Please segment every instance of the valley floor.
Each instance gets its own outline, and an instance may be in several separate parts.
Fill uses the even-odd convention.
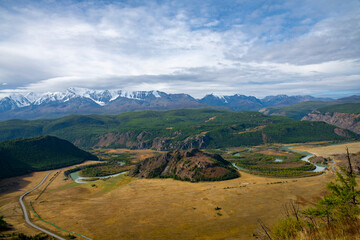
[[[29,195],[25,200],[31,201],[34,208],[42,218],[64,229],[76,232],[96,240],[107,239],[251,239],[257,227],[257,221],[260,217],[266,225],[270,226],[283,216],[281,212],[283,205],[294,199],[303,207],[312,204],[324,194],[326,184],[335,178],[334,172],[329,171],[321,176],[303,178],[291,178],[285,179],[260,177],[241,172],[241,177],[229,181],[192,183],[166,179],[137,179],[124,176],[115,177],[111,179],[81,184],[75,183],[70,179],[65,180],[62,173],[49,185],[44,193],[36,200],[43,187]],[[0,181],[0,215],[5,215],[5,220],[14,226],[15,231],[34,235],[37,231],[26,225],[24,221],[18,198],[22,193],[38,184],[47,172],[37,172],[32,174]],[[38,220],[31,211],[31,216],[34,223],[64,236],[68,234]],[[305,149],[309,152],[316,151],[312,149]],[[344,152],[344,146],[338,150]],[[327,155],[331,150],[326,150]],[[360,142],[356,146],[360,148]]]

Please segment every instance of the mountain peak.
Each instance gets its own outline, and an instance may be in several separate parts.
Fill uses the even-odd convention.
[[[184,108],[215,107],[226,108],[236,111],[256,111],[262,108],[272,106],[284,106],[306,101],[315,100],[322,101],[321,99],[308,96],[290,96],[284,95],[270,96],[260,99],[253,96],[248,96],[239,94],[229,95],[228,96],[215,93],[209,94],[201,99],[195,99],[189,95],[185,94],[169,94],[157,90],[145,91],[136,91],[117,89],[104,90],[75,87],[71,87],[63,91],[41,93],[27,92],[13,93],[0,99],[0,106],[1,120],[16,118],[30,119],[42,117],[57,117],[72,114],[95,114],[116,113],[140,110],[159,110]]]

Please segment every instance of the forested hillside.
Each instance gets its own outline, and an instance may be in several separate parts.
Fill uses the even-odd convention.
[[[0,178],[3,178],[21,175],[35,171],[53,169],[67,166],[83,162],[85,160],[96,160],[97,157],[76,147],[68,141],[60,139],[56,137],[48,136],[41,136],[39,137],[18,139],[0,142]]]
[[[264,108],[258,111],[267,115],[280,116],[286,116],[297,120],[301,120],[305,115],[318,108],[324,107],[333,104],[333,102],[311,101],[306,101],[308,102],[303,102],[295,104],[288,106],[277,106]]]
[[[360,103],[347,103],[343,104],[333,105],[329,106],[320,108],[317,110],[322,113],[328,113],[326,112],[332,113],[336,112],[343,113],[347,113],[360,114]]]
[[[247,145],[257,145],[265,143],[285,143],[330,140],[345,140],[358,139],[360,135],[320,122],[301,122],[286,117],[272,116],[267,116],[258,112],[242,112],[224,111],[209,109],[158,111],[147,111],[127,113],[116,115],[100,115],[72,116],[51,120],[36,120],[32,121],[20,120],[11,120],[0,123],[0,136],[3,140],[21,137],[25,137],[48,134],[65,139],[81,147],[121,147],[142,149],[149,148],[160,150],[168,150],[198,148],[214,148]]]
[[[336,112],[345,113],[349,113],[360,114],[360,106],[359,99],[355,98],[346,98],[333,101],[308,101],[295,104],[288,106],[276,106],[264,108],[258,111],[267,115],[280,116],[285,116],[290,117],[297,120],[301,120],[305,116],[315,110],[317,110],[323,113],[329,112],[331,113]]]

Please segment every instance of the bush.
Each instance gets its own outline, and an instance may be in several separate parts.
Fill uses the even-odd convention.
[[[297,236],[298,232],[302,230],[303,226],[303,222],[299,221],[294,217],[290,216],[280,220],[274,227],[272,231],[274,238],[277,239],[291,240],[295,238]]]

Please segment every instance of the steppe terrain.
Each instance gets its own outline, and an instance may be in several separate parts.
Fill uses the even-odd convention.
[[[49,185],[44,193],[36,200],[39,194],[46,184],[26,197],[25,201],[31,201],[34,208],[42,218],[64,229],[82,234],[93,239],[251,239],[257,227],[257,221],[260,217],[269,227],[281,217],[282,206],[292,200],[297,201],[302,208],[313,203],[325,193],[325,185],[334,178],[335,174],[331,170],[320,176],[302,178],[271,178],[256,176],[241,172],[241,178],[226,181],[190,183],[169,179],[138,179],[125,176],[119,176],[111,179],[81,184],[75,183],[71,179],[65,180],[62,173]],[[14,231],[34,234],[38,232],[25,224],[18,200],[20,195],[40,182],[47,172],[45,171],[8,179],[0,181],[0,211],[7,221],[15,227]],[[295,148],[318,154],[343,153],[346,145],[350,151],[357,151],[360,147],[360,142],[326,147],[297,147]],[[34,223],[64,236],[68,234],[38,220],[35,215],[31,212]]]
[[[319,156],[328,157],[334,154],[342,154],[346,152],[346,147],[348,147],[350,153],[355,153],[360,152],[360,142],[354,142],[350,143],[347,143],[334,145],[326,146],[315,146],[311,145],[307,146],[304,145],[300,146],[296,146],[291,147],[291,149],[296,150],[309,152],[315,155]]]

